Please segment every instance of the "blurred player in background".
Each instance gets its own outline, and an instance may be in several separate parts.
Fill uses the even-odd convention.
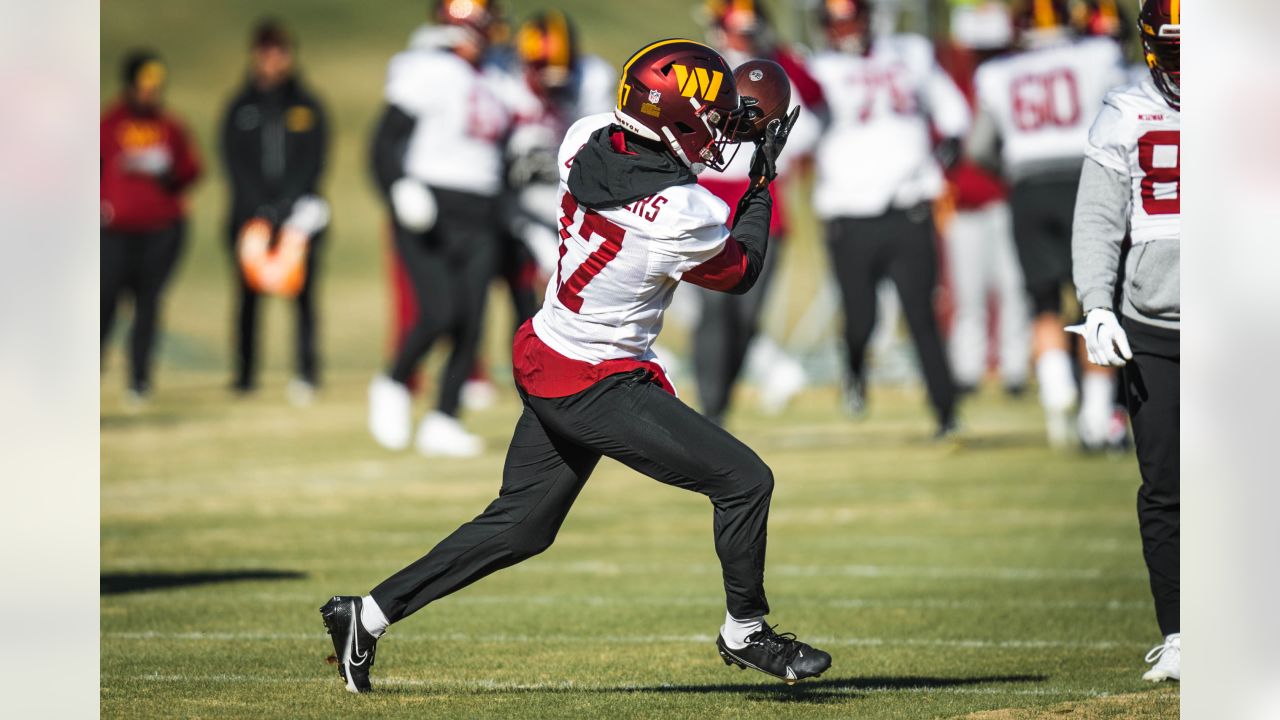
[[[1001,172],[1010,184],[1014,235],[1034,315],[1032,349],[1050,445],[1063,448],[1072,442],[1071,412],[1080,397],[1079,437],[1088,448],[1124,441],[1124,426],[1114,413],[1114,371],[1092,367],[1083,374],[1083,397],[1078,393],[1067,336],[1062,329],[1062,295],[1071,280],[1071,226],[1080,171],[1090,120],[1097,115],[1106,92],[1124,80],[1121,52],[1110,38],[1076,38],[1066,3],[1061,0],[1027,0],[1015,10],[1016,38],[1022,52],[989,61],[979,68],[975,79],[979,109],[967,151],[981,165]]]
[[[441,378],[437,408],[425,415],[417,431],[416,448],[424,454],[473,456],[483,451],[481,439],[467,432],[458,420],[462,387],[474,364],[480,339],[489,283],[494,274],[500,218],[497,199],[503,184],[503,148],[510,125],[510,112],[502,101],[496,83],[481,70],[497,10],[486,0],[440,0],[436,6],[436,26],[416,35],[410,48],[394,57],[389,65],[386,89],[387,104],[374,137],[374,174],[390,205],[394,220],[397,253],[412,285],[416,301],[416,319],[385,374],[374,378],[369,391],[369,428],[375,440],[388,449],[404,449],[413,437],[409,380],[437,339],[448,336],[453,346]]]
[[[104,355],[119,300],[127,292],[134,301],[134,320],[130,335],[129,398],[136,404],[146,400],[151,390],[151,368],[163,291],[179,256],[185,238],[186,214],[185,194],[201,173],[201,165],[194,144],[183,124],[162,105],[168,70],[160,57],[149,51],[132,51],[124,60],[121,96],[105,109],[100,124],[100,196],[101,230],[100,347]]]
[[[810,68],[822,87],[832,119],[816,151],[817,181],[814,199],[816,212],[826,225],[827,243],[842,295],[847,349],[846,408],[856,417],[865,413],[866,395],[865,355],[876,317],[876,285],[887,276],[896,285],[924,374],[940,437],[955,430],[955,388],[933,307],[938,271],[932,205],[944,188],[943,169],[956,162],[961,137],[969,130],[970,113],[962,93],[936,63],[932,44],[920,35],[872,35],[870,3],[865,0],[830,0],[822,5],[820,19],[830,47],[813,57]]]
[[[250,68],[246,82],[227,107],[221,127],[221,153],[230,186],[228,237],[239,290],[234,391],[247,394],[256,388],[258,307],[261,295],[267,293],[296,298],[296,375],[287,388],[290,401],[300,405],[309,403],[319,381],[315,292],[319,245],[328,222],[328,207],[318,196],[319,182],[326,162],[328,133],[325,110],[317,97],[303,84],[296,70],[293,39],[281,22],[270,19],[259,22],[250,39]],[[284,278],[278,283],[269,278],[277,269]]]
[[[998,176],[965,158],[948,172],[955,212],[944,233],[954,312],[948,347],[953,375],[961,393],[974,390],[985,377],[989,356],[988,339],[994,334],[997,340],[999,377],[1009,394],[1020,395],[1027,382],[1030,346],[1030,314],[1024,282],[1014,242],[1006,189]],[[973,75],[979,63],[1006,52],[1012,42],[1012,23],[1006,3],[992,1],[956,7],[952,15],[953,45],[947,49],[945,66],[972,105],[974,101]],[[995,334],[988,331],[989,299],[996,301]]]
[[[1148,681],[1180,680],[1180,194],[1180,3],[1176,0],[1144,0],[1138,23],[1151,76],[1138,84],[1111,91],[1090,130],[1075,212],[1072,243],[1073,275],[1081,307],[1087,316],[1083,332],[1090,361],[1102,367],[1122,367],[1142,481],[1137,503],[1144,552],[1159,626],[1165,640],[1146,657],[1155,664],[1143,677]],[[1132,237],[1132,247],[1125,253],[1126,237]]]
[[[569,127],[580,118],[613,108],[617,73],[603,58],[580,52],[576,30],[570,19],[560,11],[539,12],[522,23],[515,35],[514,44],[519,63],[503,93],[514,114],[512,131],[506,147],[508,195],[504,210],[507,223],[500,266],[515,301],[516,328],[533,315],[537,308],[536,288],[544,286],[558,263],[557,204],[558,172],[556,153]]]
[[[774,199],[769,233],[776,249],[768,257],[755,291],[746,295],[735,295],[700,289],[701,315],[693,336],[693,361],[702,412],[717,423],[723,423],[734,387],[756,335],[761,314],[786,234],[786,217],[782,199],[785,180],[797,162],[805,162],[821,130],[819,118],[827,116],[821,88],[806,69],[803,59],[779,45],[766,7],[753,0],[710,0],[704,8],[709,41],[734,69],[752,58],[770,59],[784,68],[792,84],[792,98],[804,109],[788,141],[787,159],[779,168],[779,180],[769,187]],[[751,157],[741,153],[721,172],[709,171],[699,175],[698,182],[732,207],[748,186]],[[787,376],[772,378],[766,375],[762,392],[777,392]],[[780,349],[771,348],[775,368],[786,362]]]
[[[512,129],[505,148],[505,186],[501,206],[503,226],[499,233],[497,272],[511,295],[514,323],[513,331],[536,312],[541,292],[557,262],[556,185],[555,154],[570,124],[581,117],[611,109],[616,81],[616,71],[600,57],[579,52],[576,29],[564,12],[539,12],[523,22],[515,34],[514,47],[491,50],[484,72],[497,81],[500,97],[513,113]],[[463,388],[462,404],[471,410],[491,405],[497,393],[481,357]]]
[[[514,346],[515,377],[525,406],[507,455],[501,492],[483,513],[363,597],[335,596],[320,609],[349,692],[368,692],[377,641],[388,626],[498,570],[532,557],[550,546],[578,494],[601,458],[610,456],[662,482],[705,494],[713,503],[716,550],[722,565],[728,612],[716,644],[724,663],[754,668],[790,683],[827,671],[831,656],[765,624],[769,607],[763,587],[768,512],[773,486],[772,472],[749,448],[679,400],[651,350],[676,286],[683,280],[729,292],[747,292],[757,280],[766,254],[771,201],[767,189],[796,113],[777,118],[758,142],[751,189],[742,197],[732,234],[727,225],[729,206],[695,183],[695,173],[705,166],[723,166],[745,115],[730,68],[710,47],[687,40],[666,40],[642,48],[623,67],[616,112],[594,115],[573,124],[558,154],[562,241],[554,288],[549,288],[543,308],[519,331]]]

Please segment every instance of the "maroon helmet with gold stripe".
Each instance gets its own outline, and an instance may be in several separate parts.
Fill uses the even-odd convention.
[[[661,143],[686,165],[697,171],[704,167],[722,170],[731,159],[724,154],[728,146],[737,142],[736,134],[743,118],[743,111],[731,68],[720,54],[707,45],[687,39],[669,39],[652,43],[637,51],[624,65],[620,77],[615,115],[617,122],[627,130],[649,140]]]
[[[1143,0],[1139,16],[1138,28],[1141,35],[1145,58],[1155,85],[1173,108],[1180,108],[1180,0]]]

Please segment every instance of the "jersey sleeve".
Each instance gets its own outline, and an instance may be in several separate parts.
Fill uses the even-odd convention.
[[[1128,164],[1128,142],[1125,119],[1117,101],[1115,92],[1108,94],[1101,111],[1090,129],[1085,155],[1110,170],[1128,175],[1130,171]]]
[[[413,117],[421,116],[426,109],[424,100],[429,99],[430,93],[424,91],[432,85],[431,61],[422,52],[408,51],[395,55],[389,63],[385,91],[385,100]]]
[[[931,58],[930,67],[924,88],[924,95],[931,119],[938,132],[944,137],[962,137],[969,131],[971,119],[969,106],[962,93],[948,74]]]
[[[679,281],[686,272],[713,259],[723,251],[731,232],[726,225],[729,215],[728,205],[703,188],[695,185],[673,188],[661,194],[668,199],[669,207],[662,213],[663,233],[653,238],[651,268],[656,272]]]

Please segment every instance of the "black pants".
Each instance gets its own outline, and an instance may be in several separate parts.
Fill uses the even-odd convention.
[[[941,423],[949,421],[954,413],[955,389],[934,311],[933,300],[938,275],[933,219],[928,206],[908,210],[891,210],[882,216],[867,218],[837,218],[826,223],[827,243],[842,296],[849,371],[853,378],[863,382],[865,375],[865,354],[876,320],[878,282],[888,276],[894,283],[922,366],[930,401]]]
[[[1159,625],[1163,635],[1180,632],[1180,540],[1180,399],[1179,382],[1180,352],[1179,333],[1149,326],[1125,319],[1123,323],[1134,354],[1123,373],[1142,483],[1137,495],[1137,508],[1144,553]]]
[[[1079,179],[1079,172],[1065,177],[1056,176],[1020,181],[1010,189],[1010,202],[1015,243],[1034,314],[1060,313],[1062,309],[1062,288],[1072,282],[1071,236]]]
[[[130,388],[140,393],[150,390],[151,370],[162,294],[180,255],[185,235],[185,223],[181,221],[160,230],[141,232],[101,231],[100,349],[103,353],[114,322],[116,308],[122,295],[126,293],[132,296],[134,304],[134,321],[130,334]]]
[[[235,349],[236,359],[234,387],[240,390],[250,390],[256,386],[258,350],[258,320],[261,295],[249,286],[239,266],[236,249],[240,229],[248,217],[232,222],[229,233],[233,270],[237,279],[238,297]],[[296,349],[295,372],[299,378],[314,385],[319,385],[319,364],[317,350],[317,322],[315,302],[320,250],[326,233],[322,232],[310,240],[306,261],[306,275],[303,285],[295,299],[296,311]]]
[[[412,233],[397,225],[395,231],[396,246],[414,290],[418,312],[417,321],[404,338],[389,373],[393,380],[406,384],[439,337],[449,335],[453,346],[441,378],[438,411],[457,416],[462,388],[475,363],[483,327],[484,312],[490,282],[495,275],[497,247],[496,233],[499,221],[494,198],[432,188],[440,211],[436,225],[425,234]]]
[[[389,620],[398,621],[427,605],[494,572],[538,554],[550,546],[578,494],[602,456],[609,456],[660,482],[700,493],[711,499],[716,549],[722,566],[728,611],[742,619],[765,615],[769,610],[763,587],[767,520],[773,485],[772,472],[754,452],[730,434],[660,388],[643,370],[611,376],[575,395],[554,399],[524,396],[524,410],[514,432],[506,460],[500,494],[476,519],[464,524],[423,557],[371,590],[374,598]]]
[[[762,273],[751,291],[739,295],[701,289],[702,311],[693,339],[693,360],[700,403],[704,414],[716,422],[721,422],[728,408],[733,388],[741,372],[750,345],[757,332],[764,299],[777,261],[778,247],[772,242],[771,252],[767,253]]]

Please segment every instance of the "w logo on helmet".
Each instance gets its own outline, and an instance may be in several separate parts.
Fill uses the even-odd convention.
[[[672,66],[676,74],[677,83],[681,91],[682,96],[691,98],[697,95],[709,103],[715,101],[720,91],[723,79],[723,72],[716,70],[711,70],[701,67],[694,67],[692,73],[687,66],[680,64],[673,64]]]

